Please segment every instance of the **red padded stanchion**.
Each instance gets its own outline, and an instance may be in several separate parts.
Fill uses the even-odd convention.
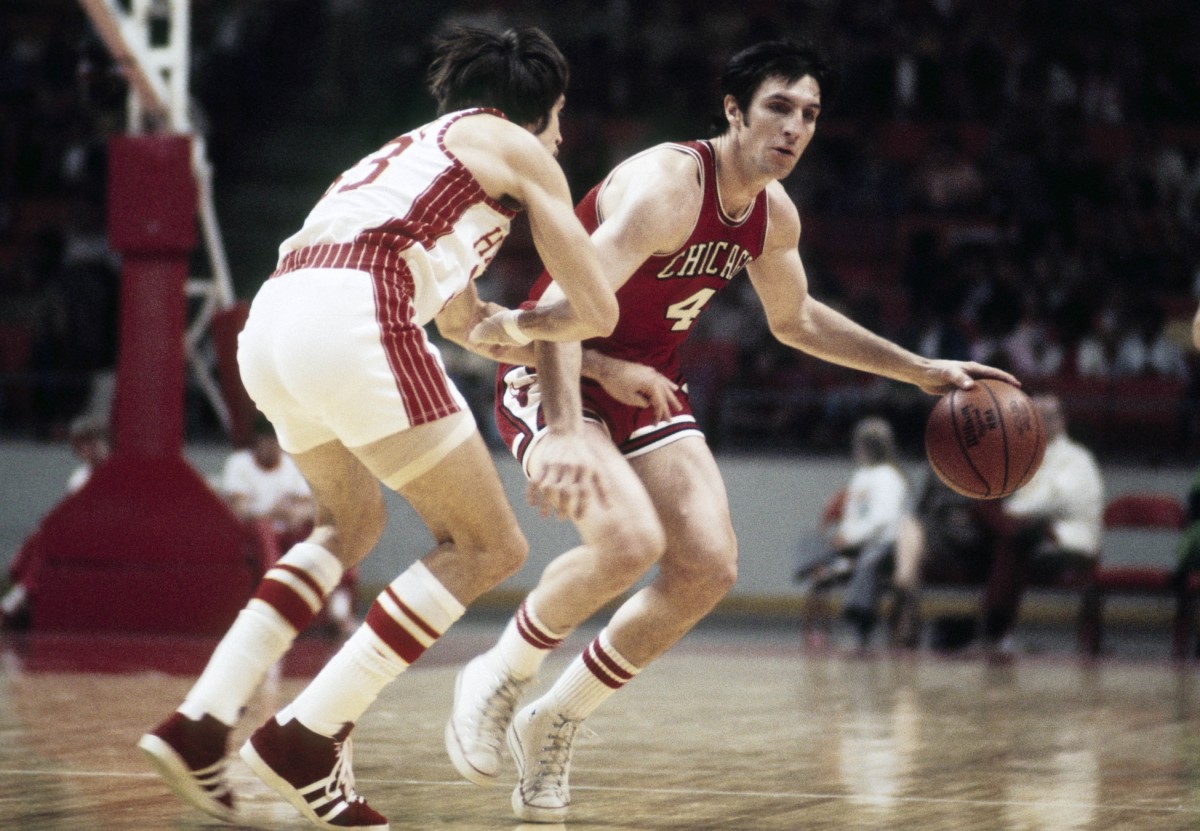
[[[39,530],[44,559],[37,596],[31,598],[33,628],[99,631],[183,632],[217,634],[226,629],[253,589],[256,552],[253,536],[182,456],[185,305],[185,287],[189,255],[195,245],[196,185],[192,175],[190,138],[178,135],[116,136],[109,147],[108,230],[111,246],[122,254],[121,334],[113,412],[113,454],[80,491],[64,500],[45,518]]]

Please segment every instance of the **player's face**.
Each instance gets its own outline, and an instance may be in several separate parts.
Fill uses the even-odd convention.
[[[745,117],[737,119],[735,127],[740,133],[739,141],[745,151],[764,172],[769,172],[779,180],[790,174],[814,135],[817,121],[821,111],[820,87],[816,80],[807,75],[790,84],[782,78],[766,78],[756,92]]]
[[[565,103],[565,96],[561,96],[551,109],[546,125],[542,131],[534,134],[552,155],[557,156],[559,146],[562,141],[560,115]]]

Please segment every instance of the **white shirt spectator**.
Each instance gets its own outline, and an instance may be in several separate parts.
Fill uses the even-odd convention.
[[[853,474],[847,487],[847,494],[839,534],[842,543],[852,548],[875,543],[890,544],[895,541],[896,530],[908,499],[908,481],[893,464],[884,463],[858,469]]]
[[[1005,509],[1011,515],[1024,518],[1042,517],[1051,520],[1053,532],[1059,545],[1065,550],[1087,556],[1096,556],[1099,550],[1104,502],[1104,487],[1100,471],[1092,452],[1062,433],[1048,443],[1042,465],[1031,481],[1008,498]]]
[[[253,516],[268,516],[284,500],[297,497],[306,498],[312,495],[308,484],[290,456],[282,454],[275,469],[264,469],[258,465],[250,449],[234,451],[226,461],[223,472],[221,486],[227,497],[240,497],[245,500],[245,510]]]

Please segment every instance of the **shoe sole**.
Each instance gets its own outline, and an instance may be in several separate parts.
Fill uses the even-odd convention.
[[[512,793],[511,806],[515,816],[525,822],[540,823],[561,823],[566,820],[569,810],[569,805],[558,808],[549,808],[531,805],[525,801],[519,780],[524,777],[523,754],[520,740],[516,730],[514,721],[506,733],[507,742],[517,768],[518,782]]]
[[[490,775],[472,765],[464,753],[454,722],[452,706],[452,716],[448,719],[444,732],[445,748],[452,764],[460,776],[474,784],[484,787],[492,787],[498,778],[498,773]],[[454,701],[459,700],[463,671],[460,671],[456,679]]]
[[[187,803],[209,815],[231,824],[239,824],[240,816],[236,811],[211,798],[206,790],[197,785],[190,769],[179,754],[164,740],[153,734],[147,734],[142,736],[137,745],[173,793]]]

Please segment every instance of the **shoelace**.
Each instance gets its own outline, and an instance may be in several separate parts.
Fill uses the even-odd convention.
[[[351,739],[347,738],[336,745],[337,759],[329,778],[330,789],[326,792],[333,796],[335,789],[347,803],[351,804],[365,801],[356,793],[352,761],[353,752]]]
[[[554,722],[546,735],[547,744],[543,745],[538,760],[538,771],[533,777],[533,787],[535,791],[549,789],[561,791],[568,772],[574,738],[582,722],[559,716]]]
[[[480,736],[492,750],[498,751],[502,748],[504,733],[511,721],[522,691],[528,681],[520,681],[506,675],[499,686],[485,699],[480,718],[481,724]]]

